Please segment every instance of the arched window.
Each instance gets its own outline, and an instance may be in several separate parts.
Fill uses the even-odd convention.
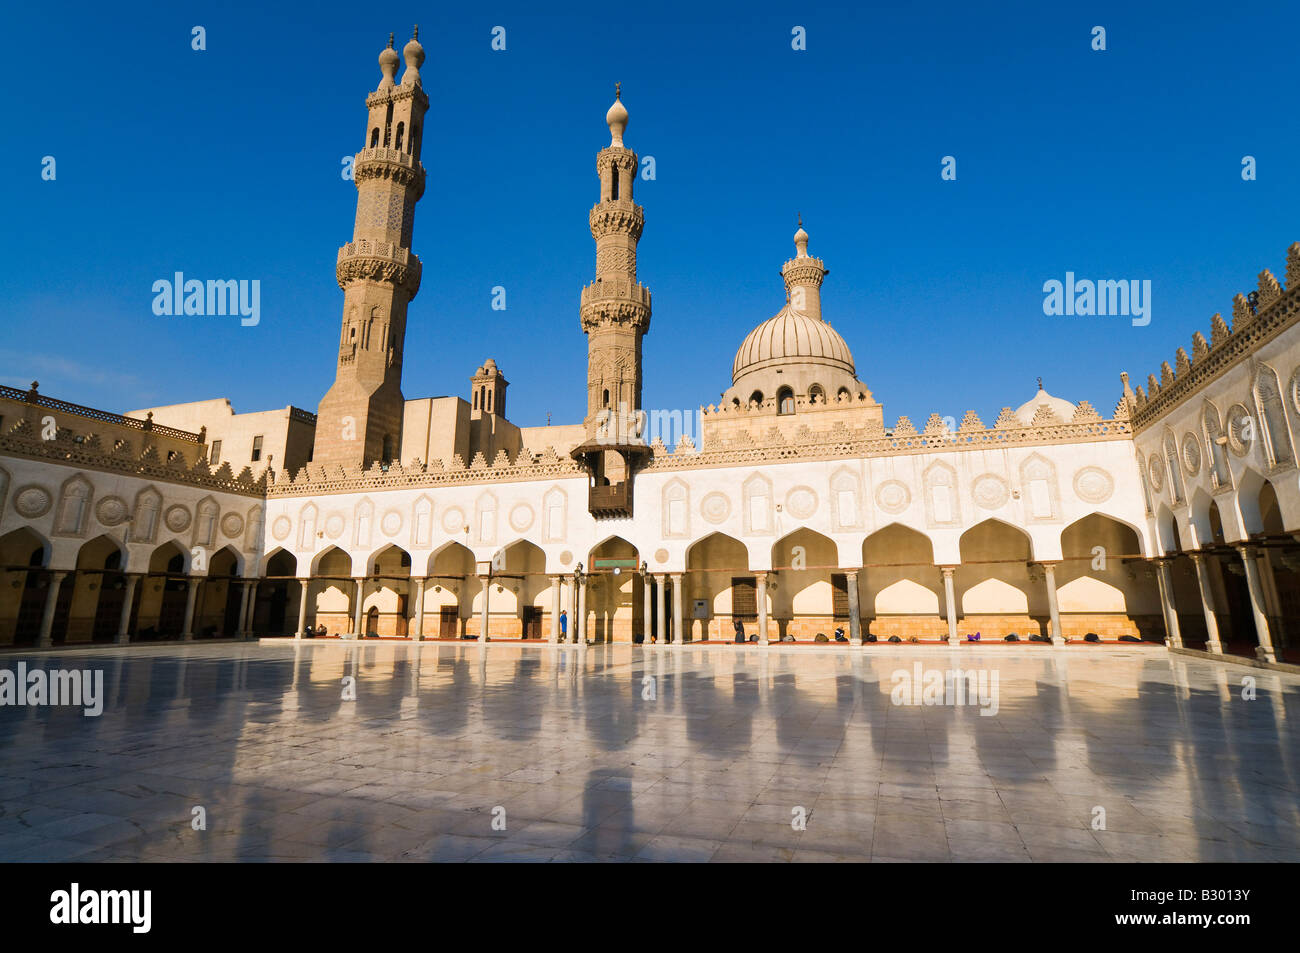
[[[809,389],[809,399],[811,403],[825,403],[825,392],[820,384],[813,384]]]
[[[473,409],[478,411],[479,407],[479,395],[477,391],[473,393]]]
[[[403,122],[398,122],[396,129],[396,134],[394,144],[394,148],[399,151],[402,151],[404,143],[405,126]]]
[[[837,400],[847,400],[851,398],[850,391],[845,387],[841,387],[837,392]]]
[[[778,413],[783,415],[795,413],[795,402],[792,388],[784,387],[778,391],[777,399],[778,405]]]
[[[1169,473],[1171,494],[1175,503],[1183,503],[1184,495],[1181,466],[1175,439],[1172,433],[1167,433],[1165,437],[1164,446],[1166,460]]]
[[[749,401],[753,404],[761,404],[764,398],[762,392],[756,389],[750,396]]]
[[[1254,390],[1260,418],[1263,424],[1267,457],[1271,466],[1278,467],[1290,464],[1293,459],[1290,437],[1288,432],[1284,408],[1277,376],[1269,366],[1260,365]]]
[[[370,138],[370,148],[377,148],[379,141],[379,129],[377,127],[372,130]]]
[[[1210,472],[1214,488],[1216,489],[1232,484],[1225,446],[1227,442],[1227,438],[1223,431],[1217,409],[1212,405],[1206,405],[1203,416],[1206,445],[1210,456]]]
[[[610,200],[617,201],[619,197],[619,169],[615,166],[611,166],[611,185]]]
[[[413,125],[411,131],[410,139],[408,147],[408,153],[418,158],[419,152],[419,139],[421,131],[419,125]]]
[[[387,110],[384,131],[384,141],[383,143],[385,148],[389,147],[391,139],[393,111],[393,104],[389,103]]]
[[[606,388],[603,392],[603,407],[608,408],[610,404],[610,391]]]

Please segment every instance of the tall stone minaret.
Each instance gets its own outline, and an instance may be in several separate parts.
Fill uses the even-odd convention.
[[[609,440],[617,434],[636,435],[636,414],[641,408],[642,370],[642,336],[648,331],[651,314],[651,292],[637,281],[637,245],[644,226],[644,210],[633,202],[633,187],[638,173],[638,156],[623,145],[623,134],[629,118],[616,84],[616,100],[607,113],[606,120],[611,133],[611,144],[597,154],[597,169],[600,180],[600,199],[589,214],[590,230],[596,242],[596,279],[582,290],[580,302],[581,325],[589,340],[587,437]]]
[[[416,27],[414,38],[403,49],[406,68],[399,85],[394,79],[400,62],[391,40],[379,56],[382,78],[377,89],[367,97],[368,119],[364,148],[355,157],[353,170],[358,196],[353,240],[339,250],[335,275],[345,297],[335,382],[319,404],[313,463],[362,467],[399,458],[404,403],[400,385],[407,308],[420,286],[421,263],[411,249],[415,205],[425,190],[425,170],[419,161],[428,99],[422,87],[419,69],[425,58]]]

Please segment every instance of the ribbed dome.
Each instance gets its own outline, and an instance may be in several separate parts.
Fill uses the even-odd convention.
[[[1040,405],[1047,405],[1063,422],[1070,422],[1077,409],[1076,405],[1064,399],[1055,397],[1051,395],[1043,389],[1040,382],[1038,391],[1032,399],[1026,402],[1016,409],[1015,416],[1026,426],[1030,425]]]
[[[823,364],[842,370],[852,377],[855,373],[852,355],[843,338],[826,322],[793,310],[788,303],[778,314],[759,325],[747,335],[737,353],[733,365],[733,384],[746,374],[769,366],[787,364]]]

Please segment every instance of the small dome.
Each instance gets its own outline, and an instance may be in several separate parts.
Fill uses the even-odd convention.
[[[380,54],[378,60],[383,76],[380,85],[381,89],[390,87],[394,85],[394,78],[401,61],[396,51],[392,45],[393,41],[392,34],[390,34],[389,45]]]
[[[414,31],[414,36],[406,45],[403,50],[403,57],[406,63],[407,69],[402,78],[402,86],[421,85],[419,70],[425,59],[424,49],[418,41],[418,25]]]
[[[622,84],[616,84],[616,99],[607,112],[606,121],[611,133],[611,145],[622,146],[622,138],[628,122],[628,112],[621,102],[621,93],[617,87]]]
[[[1045,405],[1057,415],[1063,422],[1069,422],[1073,417],[1077,406],[1065,399],[1054,397],[1044,390],[1040,381],[1038,390],[1035,396],[1015,410],[1015,415],[1025,427],[1030,425],[1039,407]]]
[[[733,361],[733,384],[745,374],[771,366],[787,364],[823,364],[843,371],[852,377],[855,373],[853,358],[843,338],[826,322],[794,310],[788,305],[776,315],[753,329],[744,340]]]

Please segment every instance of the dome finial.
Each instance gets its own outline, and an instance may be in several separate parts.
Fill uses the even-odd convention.
[[[1038,375],[1037,380],[1037,388],[1040,392],[1043,390],[1042,377]]]
[[[406,45],[403,50],[403,55],[407,68],[403,75],[401,83],[404,87],[411,86],[422,87],[419,69],[425,59],[424,49],[418,40],[418,24],[414,26],[413,37]]]
[[[607,112],[606,121],[611,133],[611,146],[623,147],[623,135],[628,122],[628,113],[626,109],[621,103],[621,83],[616,83],[616,99]]]
[[[388,46],[382,50],[378,60],[381,67],[382,78],[378,89],[385,89],[395,86],[394,79],[398,67],[400,63],[400,59],[393,47],[394,34],[390,31]]]
[[[798,229],[794,236],[794,241],[797,251],[797,257],[804,258],[808,257],[807,248],[809,238],[808,233],[802,228],[802,218],[800,213],[797,213]]]

